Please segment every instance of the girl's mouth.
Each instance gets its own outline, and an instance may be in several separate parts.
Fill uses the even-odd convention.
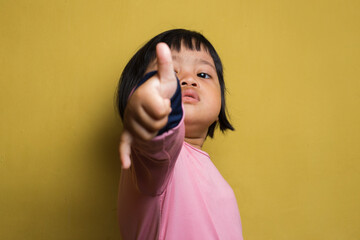
[[[200,99],[197,93],[194,89],[184,89],[182,92],[182,99],[183,103],[195,103],[200,101]]]

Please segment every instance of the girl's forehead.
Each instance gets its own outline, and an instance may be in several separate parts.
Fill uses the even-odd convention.
[[[176,52],[172,52],[172,57],[174,64],[185,65],[199,65],[197,64],[203,65],[203,64],[207,65],[211,67],[215,70],[215,66],[214,62],[212,58],[208,53],[204,51],[188,50],[183,50],[185,51]]]
[[[179,61],[189,59],[193,59],[195,58],[200,59],[204,59],[210,62],[214,63],[213,59],[210,54],[206,49],[202,48],[198,50],[196,49],[190,49],[183,46],[182,48],[178,50],[176,49],[171,49],[173,60],[177,60]]]

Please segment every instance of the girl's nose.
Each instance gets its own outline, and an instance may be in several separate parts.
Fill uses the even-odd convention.
[[[189,76],[188,74],[188,76],[181,78],[180,81],[181,86],[186,86],[199,87],[199,85],[196,79],[192,76]]]

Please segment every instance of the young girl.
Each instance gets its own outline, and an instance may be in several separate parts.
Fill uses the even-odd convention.
[[[124,127],[119,148],[122,167],[119,195],[118,213],[121,233],[124,240],[131,239],[207,239],[242,239],[242,230],[240,217],[235,196],[231,188],[218,171],[211,161],[208,154],[200,149],[208,136],[213,137],[215,128],[219,125],[222,131],[234,129],[226,117],[225,92],[222,64],[217,53],[209,41],[199,33],[182,29],[176,29],[161,33],[153,38],[136,53],[125,67],[120,79],[117,103]]]

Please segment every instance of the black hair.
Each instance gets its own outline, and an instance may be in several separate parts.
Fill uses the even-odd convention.
[[[176,51],[180,51],[182,45],[191,50],[200,51],[202,46],[210,54],[214,62],[221,90],[221,107],[218,120],[211,124],[208,129],[207,136],[214,137],[214,132],[218,124],[222,132],[226,131],[227,129],[234,130],[234,129],[227,117],[225,94],[226,89],[223,74],[223,67],[220,58],[211,43],[201,34],[197,32],[183,29],[174,29],[163,32],[154,37],[149,41],[140,49],[136,53],[130,60],[125,67],[121,75],[117,90],[116,103],[121,118],[123,119],[125,109],[130,93],[138,84],[142,77],[143,77],[148,66],[156,57],[156,45],[160,42],[166,43],[171,49],[175,49]]]

